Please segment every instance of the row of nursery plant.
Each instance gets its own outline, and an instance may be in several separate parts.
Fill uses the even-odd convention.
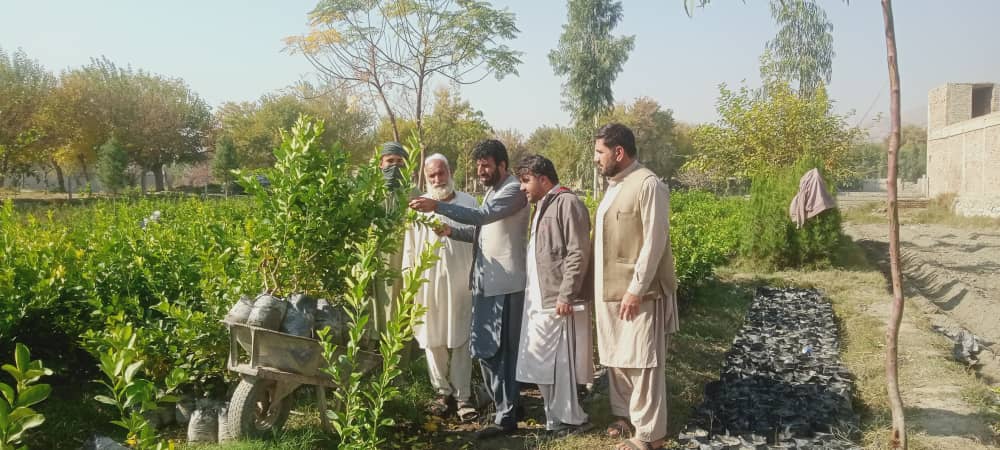
[[[276,166],[261,173],[237,174],[249,197],[229,200],[203,200],[195,198],[106,200],[85,205],[19,211],[10,200],[3,204],[0,214],[0,347],[6,353],[27,344],[50,365],[58,378],[90,374],[99,393],[93,405],[107,404],[122,429],[123,441],[136,448],[156,448],[159,442],[141,413],[176,399],[176,393],[221,397],[225,393],[228,334],[220,320],[239,298],[265,292],[280,298],[299,291],[344,305],[352,331],[344,346],[357,347],[365,338],[369,298],[357,291],[359,280],[403,276],[405,297],[414,294],[421,281],[414,273],[389,274],[381,258],[400,244],[400,232],[407,218],[406,195],[393,195],[374,161],[361,165],[350,164],[346,150],[318,146],[324,124],[302,118],[275,151]],[[374,383],[379,395],[371,396],[369,386],[357,386],[346,394],[338,392],[339,405],[354,405],[353,415],[337,414],[342,442],[369,446],[385,421],[380,415],[381,405],[396,394],[389,382],[396,374],[397,352],[410,337],[420,311],[412,307],[385,333],[377,337],[385,366]],[[360,370],[355,361],[338,356],[326,370],[343,375]],[[344,353],[328,335],[326,346],[331,355]],[[407,166],[399,191],[410,190]],[[429,264],[434,254],[427,252],[419,264]]]

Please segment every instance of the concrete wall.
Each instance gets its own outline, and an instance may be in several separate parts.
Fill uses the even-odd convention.
[[[58,181],[54,171],[44,172],[38,169],[39,176],[29,176],[16,180],[11,179],[11,183],[16,183],[19,189],[35,191],[54,191],[58,189]],[[67,188],[76,193],[84,190],[88,182],[81,172],[73,175],[67,175],[64,180],[67,184]],[[91,173],[90,188],[92,192],[103,192],[104,188],[95,174]],[[155,186],[155,178],[152,172],[148,172],[145,174],[147,190],[153,190]]]
[[[949,84],[934,89],[929,93],[927,166],[928,182],[928,196],[933,197],[952,192],[957,195],[956,211],[964,215],[983,215],[1000,217],[1000,86],[993,86],[991,113],[971,119],[972,89],[986,84]]]
[[[900,179],[897,179],[897,193],[901,196],[912,196],[923,197],[927,196],[927,185],[928,179],[925,174],[915,182],[911,182]],[[862,180],[862,185],[858,192],[887,192],[887,183],[889,181],[885,178],[878,178],[876,179],[866,179]]]

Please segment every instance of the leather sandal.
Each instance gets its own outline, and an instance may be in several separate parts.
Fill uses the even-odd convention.
[[[460,422],[465,423],[472,422],[479,418],[479,414],[472,404],[468,402],[461,401],[457,403],[457,410],[456,414]]]
[[[448,413],[449,409],[450,397],[443,395],[438,395],[432,402],[428,404],[427,408],[427,412],[435,416],[442,417]]]
[[[624,418],[618,418],[608,426],[606,430],[606,433],[609,437],[626,439],[631,437],[634,433],[634,427]]]

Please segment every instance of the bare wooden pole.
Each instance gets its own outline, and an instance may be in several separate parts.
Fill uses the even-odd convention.
[[[890,113],[891,129],[888,146],[888,169],[887,192],[888,200],[890,269],[893,294],[893,303],[887,330],[885,364],[888,396],[892,419],[892,433],[890,443],[891,448],[907,448],[904,411],[898,383],[898,335],[904,307],[899,249],[899,229],[897,199],[897,168],[901,121],[900,114],[900,84],[891,0],[881,0],[884,20],[890,87]]]

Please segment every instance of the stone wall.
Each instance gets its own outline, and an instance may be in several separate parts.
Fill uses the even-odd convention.
[[[951,193],[956,194],[956,212],[967,215],[1000,217],[1000,85],[976,84],[950,84],[933,89],[928,95],[928,146],[927,151],[928,197]],[[989,113],[972,118],[972,94],[974,89],[978,90],[992,86]]]

